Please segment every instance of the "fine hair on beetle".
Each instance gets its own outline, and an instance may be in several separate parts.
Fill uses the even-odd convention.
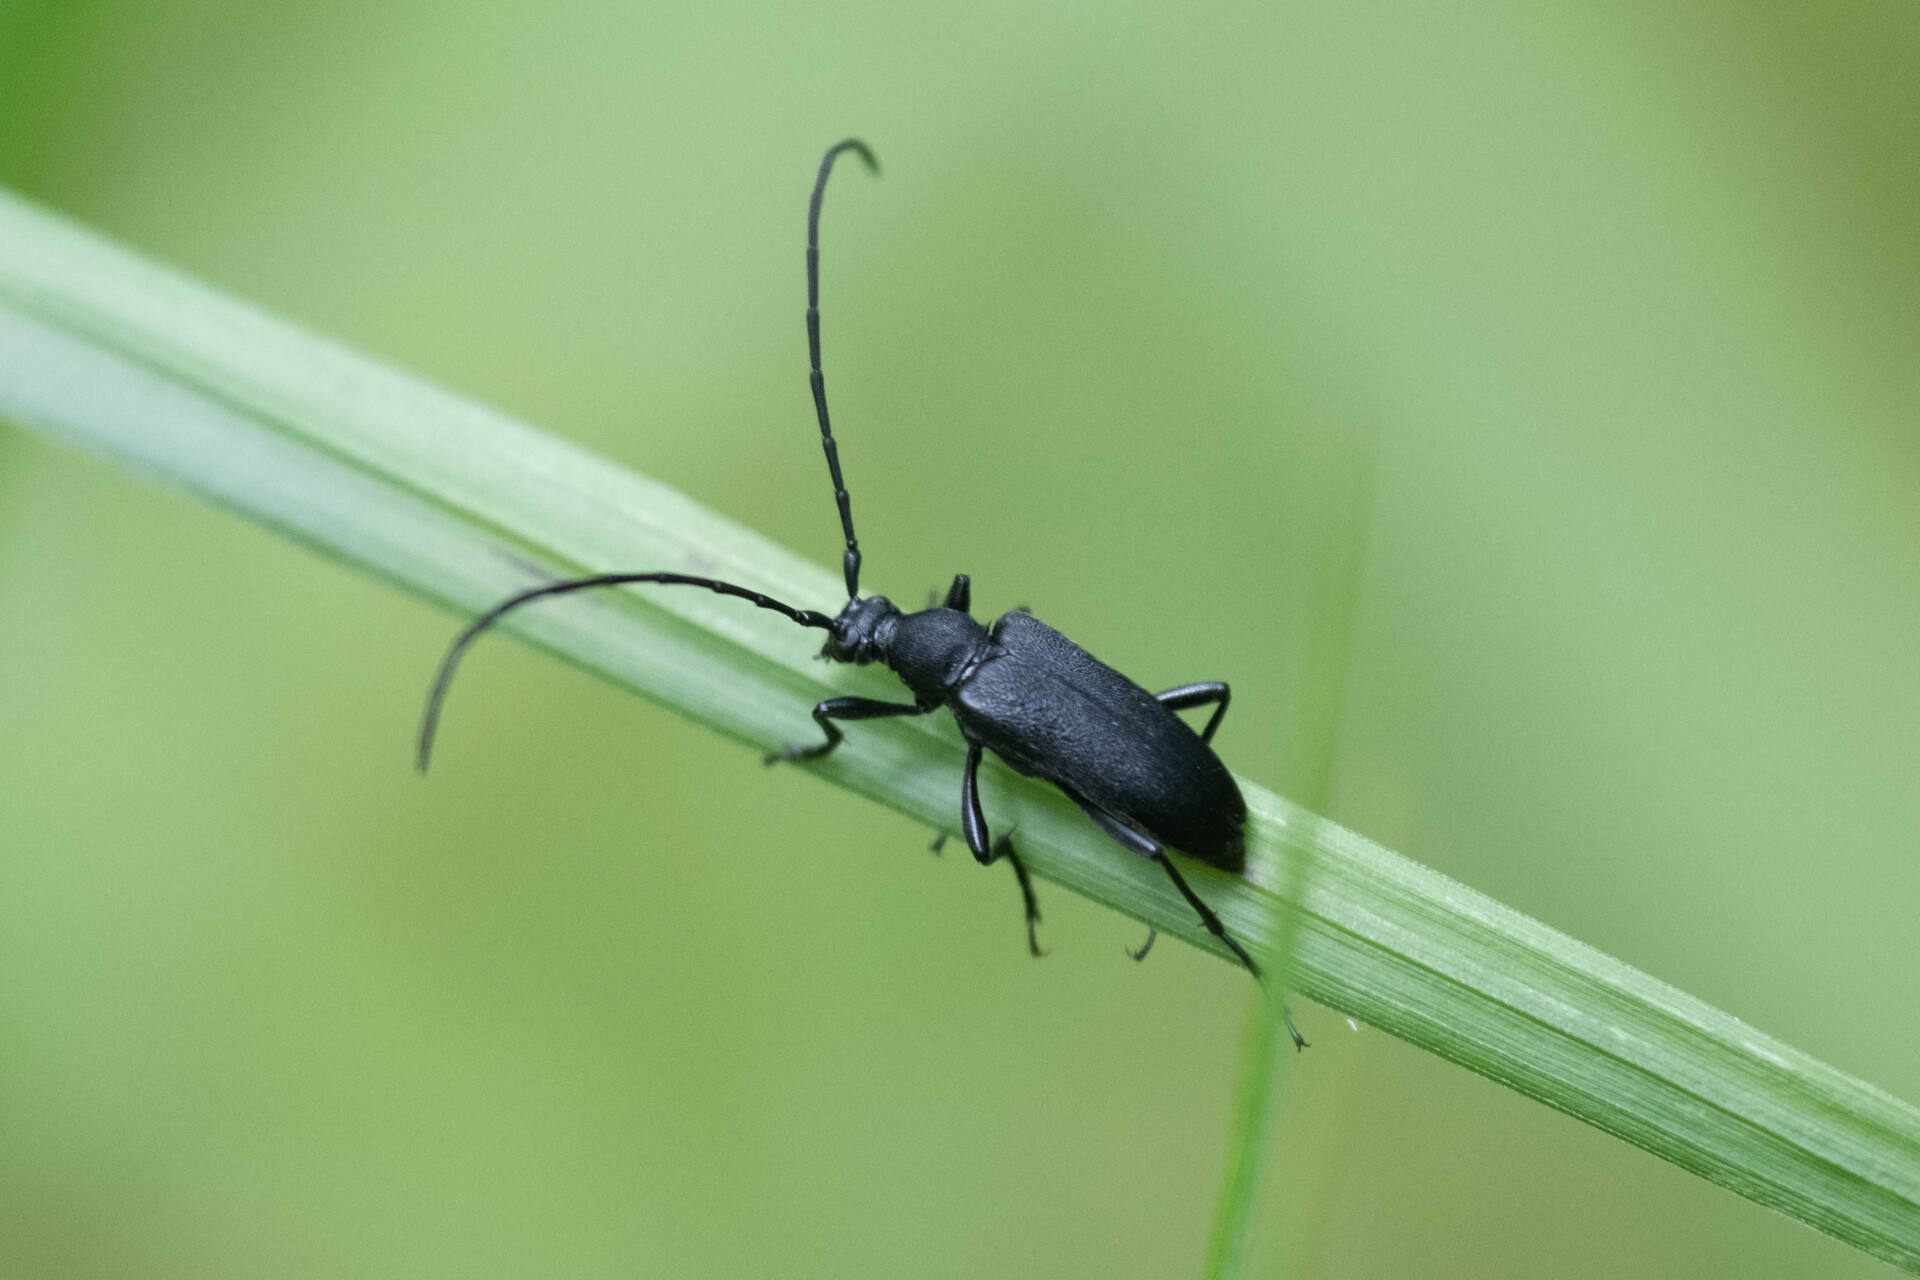
[[[944,707],[952,713],[968,746],[960,787],[960,827],[969,849],[982,866],[1004,860],[1012,866],[1022,896],[1029,950],[1041,956],[1036,930],[1040,915],[1028,871],[1007,835],[990,836],[977,775],[984,751],[991,750],[1016,772],[1055,784],[1116,844],[1159,865],[1208,931],[1258,979],[1260,968],[1175,867],[1169,848],[1230,873],[1244,870],[1246,805],[1236,783],[1209,744],[1231,701],[1228,683],[1205,680],[1151,694],[1021,608],[1002,615],[988,627],[971,617],[969,575],[957,573],[942,602],[907,613],[883,596],[860,596],[861,554],[829,412],[821,356],[819,300],[819,222],[827,182],[838,157],[852,152],[876,175],[879,163],[864,142],[849,138],[826,150],[807,206],[806,319],[812,397],[845,543],[842,560],[848,602],[834,615],[796,607],[749,588],[711,578],[668,572],[607,573],[544,585],[512,595],[475,619],[453,640],[431,687],[418,741],[416,767],[426,772],[445,698],[459,661],[475,640],[513,610],[545,599],[591,589],[641,584],[699,587],[751,603],[828,634],[820,655],[834,662],[884,665],[900,678],[913,700],[898,702],[855,696],[827,697],[811,710],[824,740],[787,746],[766,756],[766,763],[812,761],[830,754],[845,737],[840,722],[926,714]],[[1174,713],[1203,705],[1214,709],[1198,733]],[[1133,958],[1143,959],[1157,935],[1152,930]],[[1287,1028],[1297,1048],[1306,1046],[1289,1018]]]

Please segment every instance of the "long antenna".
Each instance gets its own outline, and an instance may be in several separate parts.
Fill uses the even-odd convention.
[[[843,479],[835,441],[831,430],[822,368],[818,300],[818,226],[826,184],[836,158],[844,151],[855,151],[876,176],[879,171],[878,162],[865,143],[851,137],[829,148],[823,158],[809,204],[807,262],[808,305],[806,316],[811,366],[811,386],[822,438],[846,542],[843,564],[849,600],[857,598],[861,556],[854,532],[849,495]]]
[[[429,695],[417,748],[416,766],[420,773],[427,772],[441,709],[456,668],[466,649],[481,635],[512,610],[541,599],[582,590],[637,583],[698,586],[720,594],[748,600],[754,604],[779,613],[802,626],[831,629],[834,620],[827,615],[811,610],[797,609],[761,593],[719,580],[664,572],[606,574],[550,584],[518,593],[478,617],[456,638],[444,658]]]

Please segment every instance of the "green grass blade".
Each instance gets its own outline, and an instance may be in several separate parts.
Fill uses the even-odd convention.
[[[805,606],[835,607],[838,577],[653,482],[203,288],[11,197],[0,196],[0,413],[193,493],[465,614],[546,576],[620,567],[724,576]],[[1250,867],[1243,880],[1193,866],[1189,874],[1236,933],[1262,952],[1287,951],[1298,990],[1911,1271],[1920,1271],[1920,1112],[1662,983],[1249,783]],[[883,674],[814,662],[818,638],[768,614],[700,592],[639,589],[575,598],[523,612],[510,629],[527,641],[759,749],[814,733],[806,709],[831,691],[898,696]],[[997,781],[1036,873],[1201,946],[1215,949],[1155,867],[1121,855],[1060,796],[1004,774]],[[961,744],[952,726],[935,717],[864,724],[816,773],[932,825],[951,826]],[[459,750],[457,689],[442,750]],[[411,743],[393,743],[395,769],[407,769]],[[1283,895],[1299,907],[1288,927]]]

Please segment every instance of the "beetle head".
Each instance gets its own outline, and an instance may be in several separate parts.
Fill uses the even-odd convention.
[[[864,665],[884,658],[899,610],[883,595],[851,599],[834,620],[828,639],[820,655],[831,661]]]

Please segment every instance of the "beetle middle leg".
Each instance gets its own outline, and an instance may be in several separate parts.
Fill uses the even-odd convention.
[[[812,709],[812,716],[825,732],[826,742],[812,746],[788,745],[783,750],[769,753],[763,759],[769,765],[781,761],[813,760],[825,756],[837,747],[845,736],[833,720],[855,721],[889,717],[925,714],[930,709],[909,703],[896,703],[855,696],[846,696],[823,700]]]
[[[1037,958],[1045,954],[1037,940],[1036,927],[1040,920],[1040,914],[1028,871],[1006,835],[991,842],[979,794],[977,775],[983,751],[979,744],[970,744],[962,782],[962,829],[970,850],[981,865],[987,866],[1003,858],[1012,864],[1023,898],[1030,954]]]
[[[1227,710],[1230,702],[1230,686],[1224,681],[1206,681],[1174,687],[1154,695],[1159,702],[1171,710],[1179,710],[1215,702],[1217,706],[1200,735],[1202,742],[1209,742]]]

